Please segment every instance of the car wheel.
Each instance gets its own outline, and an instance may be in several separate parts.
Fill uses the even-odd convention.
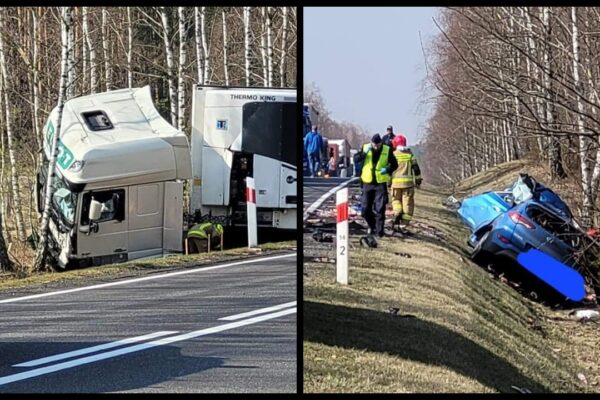
[[[470,254],[469,254],[471,259],[474,260],[480,255],[483,244],[484,244],[491,233],[491,230],[487,230],[483,235],[478,241],[475,247],[471,249],[470,250]]]

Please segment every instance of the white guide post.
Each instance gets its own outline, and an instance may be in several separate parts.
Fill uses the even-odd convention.
[[[254,180],[252,177],[247,177],[246,180],[247,187],[246,190],[247,212],[248,241],[248,247],[250,248],[257,247],[258,242],[257,239],[257,217],[256,196],[256,192]]]
[[[342,188],[336,192],[336,218],[337,222],[336,255],[336,278],[337,282],[346,285],[348,284],[348,274],[349,276],[348,263],[349,237],[348,208],[348,188]]]

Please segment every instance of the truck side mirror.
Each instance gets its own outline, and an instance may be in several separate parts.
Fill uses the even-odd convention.
[[[101,215],[102,203],[92,198],[90,205],[89,212],[89,219],[90,221],[94,221],[99,220]]]

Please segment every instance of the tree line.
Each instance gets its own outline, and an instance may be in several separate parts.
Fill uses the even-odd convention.
[[[325,137],[329,139],[347,139],[352,149],[359,149],[362,145],[370,140],[366,129],[356,124],[345,121],[338,121],[333,118],[330,111],[327,107],[326,102],[317,84],[314,82],[304,87],[303,94],[304,102],[312,104],[319,113],[318,120],[318,125],[320,133]]]
[[[7,249],[21,247],[31,233],[46,230],[43,222],[41,229],[34,209],[35,173],[41,161],[42,128],[50,112],[59,102],[59,89],[64,87],[64,99],[111,90],[151,85],[155,103],[160,112],[176,127],[189,134],[190,94],[193,83],[235,86],[296,87],[296,7],[5,7],[0,10],[0,266],[5,270],[11,270],[17,257],[9,257]],[[38,269],[44,264],[36,263]]]
[[[528,157],[546,162],[554,180],[575,179],[581,190],[581,216],[583,224],[589,224],[599,216],[596,202],[600,188],[600,100],[598,92],[600,83],[600,40],[600,7],[543,7],[484,7],[444,8],[434,21],[440,34],[424,47],[427,69],[427,103],[433,111],[426,128],[424,173],[429,181],[440,184],[460,180],[500,163]]]

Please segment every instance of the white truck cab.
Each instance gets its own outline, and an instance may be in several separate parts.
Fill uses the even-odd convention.
[[[63,111],[56,172],[54,179],[55,190],[52,198],[49,241],[51,253],[60,267],[98,265],[182,251],[183,213],[183,181],[192,177],[189,144],[186,136],[163,119],[153,105],[149,86],[145,87],[112,91],[72,99],[66,102]],[[51,112],[44,129],[44,162],[38,171],[37,192],[38,212],[42,212],[52,140],[57,120],[57,108]]]

